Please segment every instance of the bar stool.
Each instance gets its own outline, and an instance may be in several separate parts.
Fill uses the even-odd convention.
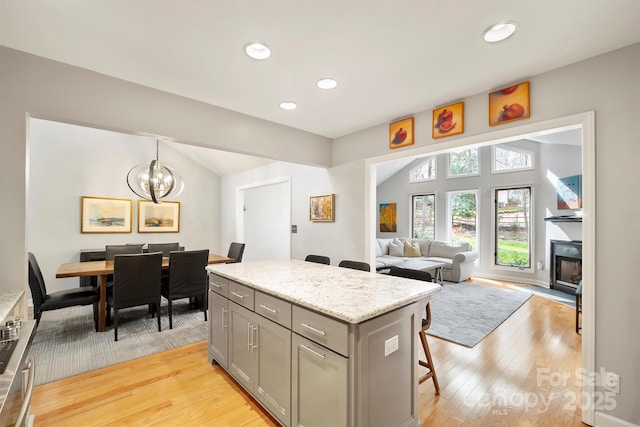
[[[440,395],[440,390],[433,362],[427,341],[426,332],[429,328],[431,324],[431,317],[430,304],[427,302],[426,309],[426,319],[422,319],[422,327],[419,334],[423,349],[426,357],[426,361],[422,360],[418,361],[419,365],[425,367],[429,370],[426,374],[419,378],[419,385],[431,377],[433,379],[436,395]]]

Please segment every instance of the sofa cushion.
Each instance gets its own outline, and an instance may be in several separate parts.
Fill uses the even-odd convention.
[[[378,237],[377,242],[376,257],[381,256],[388,255],[389,253],[389,243],[394,239],[390,238],[379,238]]]
[[[409,241],[404,241],[404,256],[407,257],[419,257],[422,255],[420,249],[420,247],[418,242],[413,243]]]
[[[432,241],[429,248],[428,257],[435,257],[452,258],[456,253],[471,250],[470,244],[466,242],[450,242]]]
[[[389,255],[386,256],[378,257],[376,259],[376,268],[378,269],[386,267],[390,267],[396,265],[398,265],[404,262],[410,258],[398,257],[387,256]]]
[[[404,244],[400,242],[391,241],[389,244],[389,255],[392,256],[403,257],[404,255]]]
[[[451,258],[443,257],[428,257],[423,259],[430,261],[436,262],[440,262],[445,264],[442,268],[447,270],[451,270],[452,268],[452,260]]]
[[[425,256],[429,253],[429,249],[431,241],[430,240],[416,239],[412,239],[411,242],[414,243],[418,243],[420,248],[420,251],[423,256]]]

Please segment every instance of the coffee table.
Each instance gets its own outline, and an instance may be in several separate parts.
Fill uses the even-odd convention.
[[[420,270],[428,272],[435,271],[432,274],[435,283],[443,284],[442,272],[442,268],[446,265],[442,262],[423,260],[408,260],[396,266],[402,268],[416,270]]]

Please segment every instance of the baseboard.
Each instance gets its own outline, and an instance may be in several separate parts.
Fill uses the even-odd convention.
[[[620,419],[608,414],[595,411],[595,426],[600,427],[640,427],[639,425]]]
[[[497,280],[518,283],[541,286],[550,290],[550,286],[548,281],[537,280],[535,279],[530,279],[516,278],[509,276],[505,276],[492,274],[474,273],[471,278],[475,277],[493,280]]]

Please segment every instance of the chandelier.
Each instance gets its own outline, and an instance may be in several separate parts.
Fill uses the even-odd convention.
[[[127,174],[127,183],[129,187],[135,194],[144,199],[151,200],[155,203],[160,203],[164,200],[172,199],[180,195],[185,187],[181,177],[175,171],[172,167],[160,163],[159,158],[159,141],[156,139],[156,159],[152,160],[150,164],[140,164],[133,167]]]

